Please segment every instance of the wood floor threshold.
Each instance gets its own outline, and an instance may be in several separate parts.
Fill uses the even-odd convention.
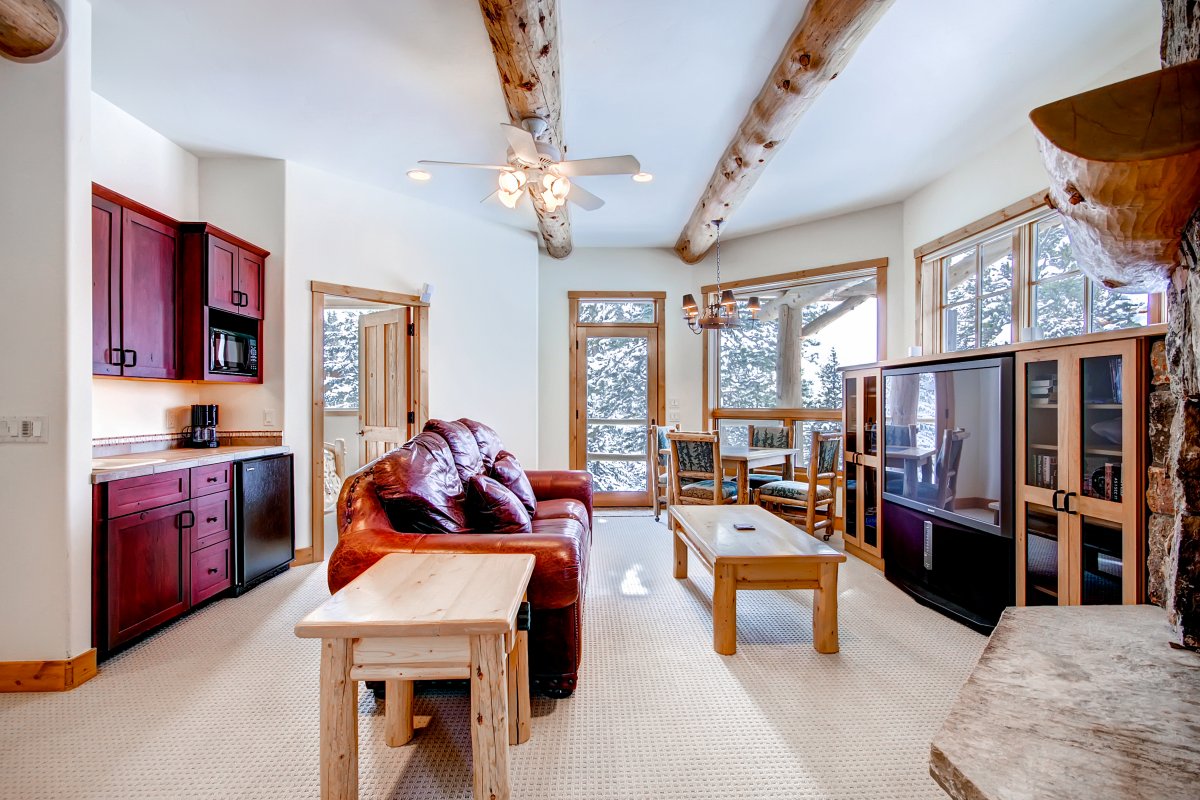
[[[0,662],[0,693],[65,691],[75,688],[98,674],[96,649],[90,649],[72,659],[62,660]]]

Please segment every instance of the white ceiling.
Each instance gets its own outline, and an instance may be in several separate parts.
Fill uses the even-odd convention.
[[[149,0],[94,0],[94,90],[197,155],[234,154],[290,159],[505,224],[535,228],[527,203],[515,211],[481,199],[494,188],[491,172],[441,169],[429,183],[417,184],[404,175],[420,158],[493,162],[505,155],[498,124],[507,118],[477,0],[206,0],[202,3]],[[1081,88],[1158,40],[1160,0],[897,0],[836,81],[818,99],[729,224],[732,237],[901,199],[1017,129],[1031,107]],[[571,210],[575,246],[673,246],[717,160],[802,14],[803,3],[792,0],[560,0],[564,132],[570,158],[633,153],[656,180],[644,185],[619,176],[583,178],[580,182],[609,203],[597,212]]]

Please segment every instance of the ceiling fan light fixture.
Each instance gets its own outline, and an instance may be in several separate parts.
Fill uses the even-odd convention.
[[[498,178],[499,187],[502,192],[515,193],[519,193],[527,182],[525,171],[519,170],[509,171],[501,172]]]
[[[636,182],[643,183],[651,182],[654,178],[653,174],[646,172],[637,172],[631,176],[632,180]]]
[[[421,169],[414,169],[407,171],[406,176],[415,181],[423,182],[431,180],[432,176],[428,171]]]
[[[510,209],[515,207],[519,201],[522,195],[520,190],[509,192],[503,189],[498,190],[497,195],[503,205]]]

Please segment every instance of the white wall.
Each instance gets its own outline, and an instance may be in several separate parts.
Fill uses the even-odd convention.
[[[437,285],[430,309],[430,413],[439,418],[473,417],[492,425],[527,467],[538,463],[538,246],[533,234],[497,225],[290,162],[286,168],[285,374],[285,441],[297,454],[297,544],[302,547],[310,543],[310,471],[305,468],[311,441],[309,422],[311,379],[311,281],[315,280],[418,295],[425,281]]]
[[[0,598],[0,661],[68,659],[90,647],[90,519],[91,291],[89,126],[91,7],[82,0],[62,0],[68,34],[63,50],[43,63],[0,63],[0,161],[0,243],[0,271],[5,285],[0,295],[0,340],[19,345],[11,353],[17,365],[0,384],[0,415],[45,415],[48,419],[47,444],[0,444]]]
[[[199,219],[199,159],[104,98],[92,92],[90,98],[91,128],[91,180],[178,220]],[[96,438],[177,432],[188,420],[189,405],[199,402],[199,388],[193,383],[103,378],[93,378],[92,435]]]
[[[569,302],[566,294],[572,290],[667,291],[665,328],[666,350],[664,361],[667,399],[675,398],[680,401],[681,424],[684,428],[697,429],[701,418],[700,376],[701,352],[700,338],[689,331],[678,314],[683,294],[696,292],[698,273],[686,265],[670,250],[643,248],[577,248],[566,260],[556,260],[540,252],[538,301],[540,324],[538,354],[540,369],[540,446],[539,467],[546,469],[566,469],[569,464],[570,389]]]

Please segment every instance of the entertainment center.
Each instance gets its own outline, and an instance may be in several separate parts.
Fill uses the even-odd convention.
[[[1147,428],[1145,417],[1151,344],[1165,334],[1165,325],[1130,330],[883,362],[844,369],[843,427],[845,442],[844,540],[847,551],[882,569],[889,580],[919,601],[975,629],[990,633],[1006,606],[1145,603]]]

